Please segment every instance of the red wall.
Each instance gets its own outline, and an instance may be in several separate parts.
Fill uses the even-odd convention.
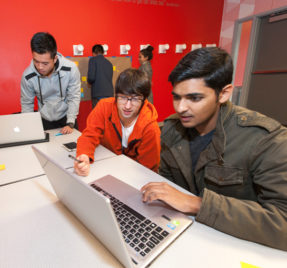
[[[150,44],[155,47],[152,65],[154,73],[153,82],[154,104],[159,112],[159,122],[173,112],[171,97],[171,87],[167,80],[168,75],[183,54],[175,54],[175,44],[186,43],[188,47],[185,53],[189,51],[192,43],[218,43],[219,39],[223,6],[223,0],[129,0],[69,0],[41,2],[34,0],[12,0],[10,1],[1,1],[0,32],[1,39],[0,52],[0,114],[6,114],[20,111],[20,82],[22,73],[30,62],[31,56],[29,42],[34,33],[40,31],[48,31],[56,38],[59,52],[67,56],[72,56],[72,45],[81,43],[85,46],[84,56],[91,56],[91,48],[96,43],[107,43],[109,47],[108,56],[120,56],[118,47],[122,44],[131,44],[131,50],[129,54],[132,58],[133,66],[138,67],[138,55],[140,44]],[[80,120],[84,121],[90,108],[82,102],[80,113]],[[165,54],[158,54],[158,44],[170,44],[170,50]]]

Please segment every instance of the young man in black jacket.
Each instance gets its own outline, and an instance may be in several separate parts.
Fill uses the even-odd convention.
[[[99,100],[103,98],[114,97],[114,91],[112,82],[113,72],[113,67],[112,63],[103,56],[104,52],[103,45],[97,44],[92,47],[93,57],[89,60],[88,73],[88,82],[91,86],[91,90],[92,106],[94,108]]]

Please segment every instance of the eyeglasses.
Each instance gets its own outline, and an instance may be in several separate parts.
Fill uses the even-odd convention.
[[[143,100],[143,98],[138,96],[127,96],[117,95],[117,101],[121,104],[125,104],[129,101],[130,101],[132,105],[136,105],[140,104]]]

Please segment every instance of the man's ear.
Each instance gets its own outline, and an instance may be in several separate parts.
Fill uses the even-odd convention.
[[[57,54],[54,58],[54,65],[56,63],[58,59],[58,55]]]
[[[225,86],[222,90],[219,95],[219,101],[221,104],[226,102],[231,98],[232,94],[234,88],[232,84],[229,84]]]

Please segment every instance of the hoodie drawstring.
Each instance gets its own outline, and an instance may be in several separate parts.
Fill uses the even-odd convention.
[[[44,105],[43,100],[42,94],[40,81],[40,77],[38,75],[38,81],[40,96],[40,100],[42,105]],[[57,74],[58,74],[59,85],[60,87],[61,100],[63,100],[63,95],[62,90],[61,79],[59,71]]]

